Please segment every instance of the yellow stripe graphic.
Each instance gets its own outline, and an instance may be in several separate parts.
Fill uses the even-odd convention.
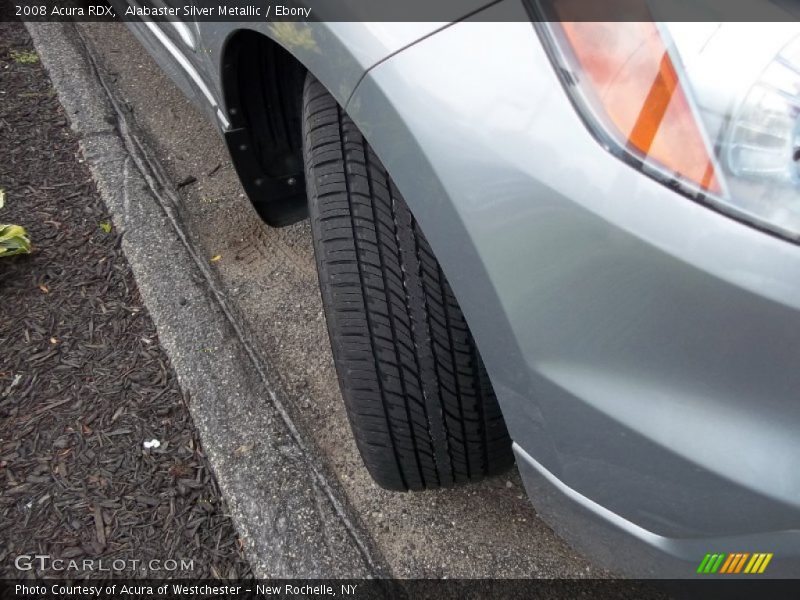
[[[744,573],[752,573],[754,574],[758,572],[758,569],[761,564],[766,556],[766,554],[762,553],[753,554],[753,558]]]
[[[766,556],[758,571],[759,574],[763,573],[771,560],[773,556],[773,552],[766,555]]]

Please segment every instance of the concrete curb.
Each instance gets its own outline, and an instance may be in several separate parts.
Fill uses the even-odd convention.
[[[322,472],[284,407],[262,355],[216,282],[214,274],[185,231],[180,216],[180,203],[157,160],[148,154],[135,127],[96,66],[95,54],[71,23],[25,23],[75,131],[81,136],[81,149],[115,225],[123,236],[122,247],[133,271],[141,293],[190,405],[191,413],[256,576],[296,578],[362,578],[388,575],[383,559],[376,554],[369,539],[349,517],[341,494]]]

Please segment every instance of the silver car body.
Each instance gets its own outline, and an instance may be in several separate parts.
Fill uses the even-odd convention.
[[[227,39],[243,28],[255,29],[284,47],[326,86],[354,119],[391,173],[431,243],[469,321],[504,412],[525,484],[537,509],[562,535],[602,564],[640,575],[691,577],[706,552],[774,552],[770,575],[798,575],[800,567],[800,247],[695,203],[617,159],[597,142],[572,106],[534,28],[516,0],[506,0],[457,23],[246,23],[130,24],[140,40],[190,96],[196,98],[223,132],[228,125],[222,79]]]

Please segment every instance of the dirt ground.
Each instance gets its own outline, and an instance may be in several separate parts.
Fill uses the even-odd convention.
[[[133,576],[248,577],[251,572],[190,418],[186,404],[120,247],[120,237],[96,191],[55,93],[21,23],[0,23],[0,187],[6,191],[6,207],[0,213],[0,222],[24,224],[35,246],[33,255],[0,260],[0,550],[0,575],[7,577],[55,576],[108,577],[98,563],[125,565],[114,575]],[[20,572],[13,566],[16,556],[37,554],[74,560],[92,559],[95,570],[59,571],[50,567]],[[143,444],[154,439],[161,445],[147,450]]]

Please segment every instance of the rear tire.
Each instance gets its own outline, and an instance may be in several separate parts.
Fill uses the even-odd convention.
[[[436,488],[480,479],[508,468],[513,462],[510,438],[481,358],[460,309],[436,258],[395,185],[358,129],[323,86],[309,75],[305,82],[303,99],[304,153],[312,233],[322,295],[338,377],[355,440],[368,471],[380,486],[394,490]]]

